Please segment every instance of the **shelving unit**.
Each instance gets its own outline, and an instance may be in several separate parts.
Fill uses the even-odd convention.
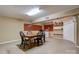
[[[55,23],[53,27],[53,31],[51,32],[50,33],[51,37],[55,38],[59,38],[57,39],[62,38],[63,38],[63,23],[62,22],[60,23]]]

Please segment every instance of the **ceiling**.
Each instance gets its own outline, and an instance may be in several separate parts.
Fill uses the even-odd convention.
[[[31,22],[35,19],[43,17],[51,14],[64,11],[74,9],[79,7],[78,5],[0,5],[0,16],[10,17],[19,19],[29,21]],[[38,7],[42,10],[44,10],[38,14],[37,14],[33,16],[29,16],[24,13],[27,12],[32,9],[35,8]]]

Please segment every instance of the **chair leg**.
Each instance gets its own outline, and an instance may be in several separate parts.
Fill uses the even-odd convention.
[[[25,43],[23,47],[25,50]]]
[[[23,44],[24,46],[24,41],[22,39],[20,46],[20,48]]]
[[[34,40],[34,46],[36,43],[34,38]]]
[[[41,40],[41,44],[43,44],[42,38]]]
[[[38,40],[34,40],[34,45],[38,44],[37,43],[36,41]]]
[[[44,43],[45,41],[45,36],[44,38]]]
[[[25,50],[27,43],[26,39],[23,43],[23,47]]]
[[[40,45],[39,38],[37,41],[37,46],[39,46]]]
[[[24,41],[22,39],[21,44],[22,45]]]

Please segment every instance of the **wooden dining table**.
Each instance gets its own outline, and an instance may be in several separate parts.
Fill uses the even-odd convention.
[[[29,39],[29,44],[30,42],[29,47],[30,49],[31,47],[31,43],[32,45],[31,41],[35,39],[32,38],[37,37],[37,35],[26,35],[25,37]]]

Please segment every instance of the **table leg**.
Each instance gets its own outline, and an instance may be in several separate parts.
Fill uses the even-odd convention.
[[[29,48],[31,48],[31,39],[29,39]]]

